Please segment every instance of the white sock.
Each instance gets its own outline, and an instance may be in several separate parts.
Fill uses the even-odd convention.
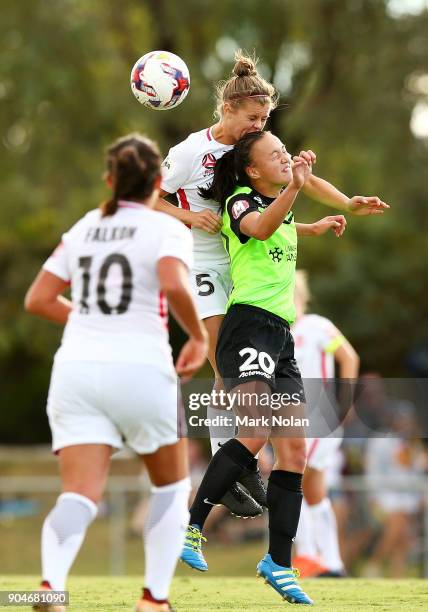
[[[213,456],[218,451],[221,445],[222,445],[235,436],[234,414],[232,410],[227,410],[219,409],[209,405],[207,408],[207,417],[212,421],[215,417],[219,417],[223,423],[225,418],[234,422],[230,425],[209,425],[211,447]]]
[[[77,555],[85,536],[87,528],[97,514],[97,507],[95,503],[86,497],[76,493],[66,492],[59,496],[56,504],[44,521],[42,532],[42,579],[48,581],[54,590],[64,590],[68,573]]]
[[[313,520],[315,537],[316,543],[326,567],[332,571],[339,571],[343,570],[343,562],[340,555],[336,517],[329,498],[325,497],[320,503],[310,506],[310,512]]]
[[[312,516],[307,503],[303,498],[298,528],[295,539],[296,556],[306,556],[312,558],[317,558],[318,554],[314,531],[314,525]]]
[[[161,487],[153,487],[150,505],[144,529],[145,571],[145,587],[149,589],[153,597],[160,600],[167,599],[176,564],[183,548],[185,534],[189,520],[188,501],[191,487],[189,477],[172,484]]]

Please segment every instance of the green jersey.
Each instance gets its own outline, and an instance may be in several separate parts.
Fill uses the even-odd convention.
[[[252,188],[238,186],[226,202],[221,233],[225,248],[229,254],[233,287],[228,303],[228,308],[234,304],[246,304],[256,306],[283,318],[291,325],[295,319],[294,291],[297,250],[297,235],[293,215],[290,211],[282,224],[268,239],[263,241],[248,237],[240,231],[240,223],[247,214],[257,211],[263,214],[265,209],[275,200],[260,194]]]

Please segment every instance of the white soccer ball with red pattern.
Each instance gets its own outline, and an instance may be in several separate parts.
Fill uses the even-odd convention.
[[[154,110],[166,110],[177,107],[187,96],[190,86],[190,77],[188,67],[180,57],[168,51],[153,51],[142,56],[134,65],[131,72],[131,90],[138,101],[145,106]]]

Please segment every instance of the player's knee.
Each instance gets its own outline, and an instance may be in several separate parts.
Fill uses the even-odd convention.
[[[104,487],[97,486],[97,483],[89,483],[91,482],[83,483],[80,481],[74,481],[68,480],[67,482],[63,482],[63,490],[70,492],[76,495],[81,496],[90,500],[95,504],[97,504],[101,501],[104,491]]]
[[[310,505],[315,505],[321,502],[327,496],[327,489],[325,483],[324,476],[322,472],[307,465],[305,471],[303,479],[303,490],[306,502]]]
[[[279,452],[277,458],[278,469],[282,469],[300,473],[303,473],[306,465],[306,459],[307,455],[306,448],[306,443],[305,439],[295,438],[283,439],[282,447]]]
[[[261,450],[263,446],[266,442],[266,437],[248,437],[249,433],[246,431],[247,435],[238,435],[236,439],[242,444],[254,455],[255,455]],[[239,433],[241,434],[241,430]]]

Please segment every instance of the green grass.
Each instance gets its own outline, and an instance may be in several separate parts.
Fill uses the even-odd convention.
[[[315,609],[331,612],[344,611],[348,612],[373,610],[377,611],[428,610],[428,582],[423,580],[411,580],[319,579],[301,582],[309,595],[315,599],[316,604]],[[289,604],[284,603],[276,593],[261,580],[250,578],[210,577],[195,572],[187,576],[176,577],[170,598],[178,612],[216,612],[223,610],[230,612],[271,612],[292,609]],[[99,610],[107,612],[131,611],[139,592],[142,579],[138,576],[117,577],[79,576],[72,576],[69,581],[70,599],[71,603],[69,610],[74,612]],[[11,575],[0,577],[0,590],[29,590],[35,587],[39,578],[35,576],[23,576]],[[10,607],[0,607],[0,610],[11,611]]]

